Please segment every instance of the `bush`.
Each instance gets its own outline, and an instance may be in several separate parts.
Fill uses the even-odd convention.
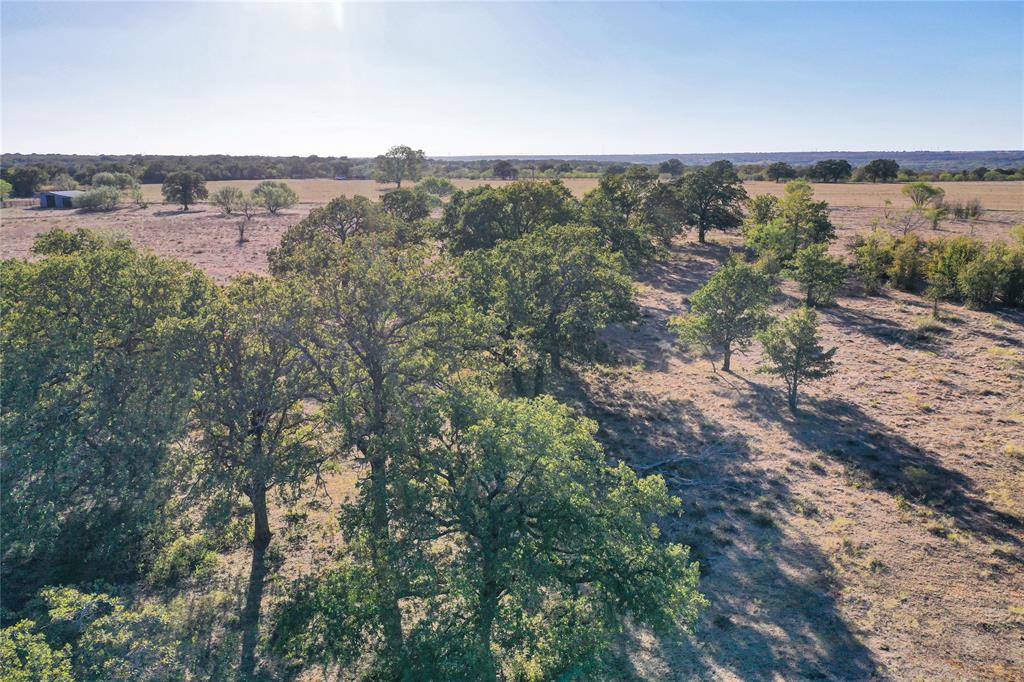
[[[298,195],[292,188],[282,181],[266,180],[258,184],[252,191],[253,198],[272,214],[276,214],[279,210],[293,206],[298,202]]]
[[[230,215],[240,208],[245,196],[244,192],[240,188],[233,186],[227,186],[218,190],[211,195],[211,199],[212,203],[222,209],[224,215]]]
[[[1007,249],[1003,256],[1003,266],[1004,274],[1002,278],[999,293],[999,297],[1003,305],[1015,307],[1024,307],[1024,243]]]
[[[913,291],[919,284],[923,276],[925,262],[923,254],[923,246],[921,241],[915,234],[908,234],[893,242],[891,262],[886,273],[892,286],[903,291]]]
[[[894,239],[887,231],[877,229],[865,236],[858,236],[853,244],[854,264],[854,269],[868,293],[875,294],[880,292],[889,273],[893,260]]]
[[[176,585],[193,576],[199,579],[206,577],[215,569],[217,562],[217,555],[209,549],[209,542],[204,535],[181,536],[161,551],[153,565],[149,575],[150,582],[156,585]]]
[[[118,204],[121,198],[121,193],[116,187],[110,186],[101,186],[86,191],[75,199],[76,206],[84,210],[99,210],[106,211],[113,210]]]
[[[986,307],[994,303],[996,294],[1001,288],[1001,281],[1004,274],[1002,270],[1002,252],[1006,247],[1000,249],[996,244],[967,264],[956,274],[956,287],[969,305],[974,308],[981,308]]]
[[[973,199],[963,203],[959,201],[948,205],[953,215],[954,219],[959,220],[966,220],[978,218],[983,214],[984,210],[978,199]]]
[[[962,295],[959,286],[960,274],[970,262],[977,258],[983,249],[980,243],[967,237],[960,237],[934,241],[929,246],[929,259],[926,267],[928,286],[927,297],[934,302],[933,316],[938,318],[938,304],[941,299],[958,297]]]

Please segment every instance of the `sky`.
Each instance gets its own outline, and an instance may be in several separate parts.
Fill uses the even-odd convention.
[[[463,3],[31,2],[0,3],[0,149],[7,153],[230,154],[375,156],[394,144],[408,144],[433,156],[455,155],[691,153],[767,151],[983,150],[1024,148],[1024,3],[882,2],[727,3],[489,2]]]

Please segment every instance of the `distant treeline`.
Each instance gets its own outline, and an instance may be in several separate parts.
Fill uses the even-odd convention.
[[[3,179],[11,184],[13,196],[30,196],[42,189],[69,189],[92,184],[97,173],[125,173],[142,183],[162,183],[170,173],[177,171],[195,171],[208,180],[255,180],[289,178],[327,178],[372,179],[381,158],[236,156],[220,155],[191,156],[117,155],[4,154],[0,163]],[[1024,155],[1012,152],[936,153],[937,156],[974,155],[947,159],[947,166],[923,170],[918,167],[901,165],[897,158],[877,158],[855,165],[846,158],[824,158],[811,163],[801,164],[778,160],[760,163],[741,163],[736,166],[740,179],[785,181],[799,178],[824,182],[868,181],[873,182],[1024,180]],[[674,177],[709,164],[691,162],[711,155],[683,155],[656,162],[639,162],[652,157],[637,156],[630,162],[606,159],[456,158],[423,158],[424,175],[446,178],[486,179],[492,178],[513,179],[520,178],[545,179],[596,177],[624,172],[626,168],[640,166]],[[974,165],[978,158],[990,158],[1007,162],[1000,165]],[[821,154],[817,153],[789,154],[797,159]],[[890,156],[903,158],[910,153],[902,152]]]

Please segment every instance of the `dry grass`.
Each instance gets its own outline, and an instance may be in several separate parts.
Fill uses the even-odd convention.
[[[838,207],[883,208],[886,198],[897,208],[908,208],[911,204],[903,194],[899,184],[838,184],[816,183],[814,187],[816,197]],[[997,182],[963,183],[934,183],[945,190],[947,201],[964,201],[977,198],[985,209],[1024,211],[1024,182]],[[392,186],[367,180],[297,179],[286,181],[298,192],[301,203],[325,203],[334,197],[360,195],[375,199]],[[772,194],[781,195],[785,184],[768,182],[746,182],[745,186],[749,194]],[[598,185],[597,180],[569,178],[563,181],[578,198]],[[213,181],[207,183],[211,193],[220,187],[232,185],[248,190],[258,184],[257,180]],[[486,184],[498,186],[508,183],[501,180],[473,180],[455,179],[453,183],[464,189]],[[145,196],[152,202],[162,201],[159,184],[142,185]]]

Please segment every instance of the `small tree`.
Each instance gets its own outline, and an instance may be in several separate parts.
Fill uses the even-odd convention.
[[[845,280],[847,268],[841,260],[828,254],[828,244],[820,243],[805,247],[796,253],[789,274],[799,283],[801,288],[806,294],[806,306],[831,303],[835,293]]]
[[[4,179],[0,179],[0,199],[6,199],[12,195],[13,187],[11,183]]]
[[[825,377],[835,373],[832,357],[837,349],[824,350],[820,344],[815,312],[806,306],[788,317],[777,321],[756,336],[762,345],[766,364],[759,368],[759,372],[783,377],[788,390],[788,404],[791,411],[796,412],[798,388],[800,384]]]
[[[935,319],[939,319],[939,303],[941,299],[959,295],[958,282],[961,271],[978,256],[981,247],[978,243],[966,237],[951,238],[930,243],[930,255],[926,268],[927,285],[926,297],[933,302],[932,314]]]
[[[400,145],[391,148],[383,155],[376,158],[375,178],[380,182],[394,182],[399,189],[403,180],[408,179],[415,181],[419,178],[421,169],[425,162],[425,156],[423,150],[413,150],[410,146]]]
[[[691,297],[691,309],[690,314],[672,319],[671,325],[684,342],[699,345],[709,352],[720,352],[723,358],[722,367],[723,371],[731,371],[731,356],[736,348],[746,348],[754,334],[768,323],[767,307],[775,288],[769,275],[735,257],[724,266],[698,291]]]
[[[230,215],[237,210],[244,198],[245,194],[240,188],[233,186],[226,186],[214,192],[211,196],[211,200],[213,204],[221,208],[224,215]]]
[[[779,217],[780,203],[778,197],[768,194],[764,194],[754,196],[748,199],[746,203],[748,214],[745,222],[750,225],[766,224]]]
[[[397,189],[384,195],[381,200],[381,206],[384,211],[393,217],[409,223],[413,223],[429,217],[431,208],[430,203],[432,197],[417,186],[413,189]]]
[[[162,186],[162,194],[167,202],[180,204],[186,212],[189,206],[207,198],[208,194],[204,177],[199,173],[192,171],[177,171],[167,175]]]
[[[428,176],[419,181],[415,187],[422,190],[428,194],[442,199],[448,197],[457,191],[457,187],[450,179],[432,176]]]
[[[131,188],[131,202],[140,208],[144,208],[148,207],[148,202],[146,199],[141,185],[137,183]]]
[[[808,174],[811,178],[825,182],[839,182],[848,179],[852,173],[852,167],[846,160],[838,159],[829,159],[815,163],[811,168]]]
[[[685,172],[685,166],[679,159],[673,158],[660,163],[658,169],[658,173],[667,174],[673,177],[679,177]]]
[[[925,209],[924,213],[931,224],[932,230],[937,230],[940,222],[948,217],[950,213],[950,208],[940,201],[940,202],[933,206]]]
[[[902,193],[910,199],[915,209],[923,209],[929,204],[939,204],[945,193],[943,189],[934,186],[926,182],[914,182],[902,186]]]
[[[282,181],[265,180],[257,185],[252,191],[253,200],[260,204],[272,214],[277,214],[279,210],[293,206],[298,202],[298,195],[291,187]]]

